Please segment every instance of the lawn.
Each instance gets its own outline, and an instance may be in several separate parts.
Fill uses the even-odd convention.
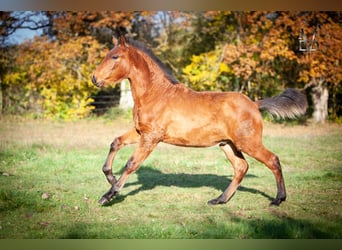
[[[109,187],[101,169],[112,140],[131,126],[129,121],[122,119],[112,121],[101,119],[92,119],[75,122],[54,122],[7,117],[0,117],[0,238],[6,239],[39,238],[173,238],[342,238],[342,232],[342,126],[332,124],[299,126],[265,123],[264,144],[279,156],[282,164],[288,196],[288,200],[277,207],[269,207],[270,200],[275,197],[276,189],[274,177],[268,169],[254,159],[246,157],[251,167],[234,197],[225,205],[213,206],[207,205],[207,201],[219,195],[226,187],[232,179],[233,170],[218,147],[204,148],[182,148],[164,144],[160,144],[137,172],[131,175],[122,191],[109,206],[102,207],[96,202]],[[114,171],[118,177],[120,172],[135,147],[130,145],[119,152],[114,163]]]

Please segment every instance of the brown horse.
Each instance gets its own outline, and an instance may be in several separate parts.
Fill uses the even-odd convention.
[[[160,142],[181,146],[198,147],[207,147],[215,145],[219,145],[234,168],[234,177],[224,192],[218,197],[208,202],[210,204],[224,204],[231,198],[248,170],[248,165],[242,153],[245,153],[265,164],[274,174],[277,186],[277,196],[270,204],[278,205],[286,199],[285,185],[279,160],[275,154],[266,149],[262,142],[262,118],[259,109],[263,109],[281,118],[298,116],[305,113],[307,106],[307,102],[304,95],[293,89],[288,89],[278,96],[254,102],[241,93],[231,92],[196,92],[177,82],[156,57],[151,52],[136,41],[127,41],[122,35],[117,42],[114,38],[114,47],[106,56],[103,61],[97,68],[92,77],[92,82],[99,87],[125,79],[129,79],[134,101],[133,117],[135,125],[133,129],[114,139],[102,170],[112,187],[98,202],[102,205],[107,204],[123,187],[129,175],[138,169],[140,165]],[[120,178],[116,180],[112,173],[112,163],[117,152],[127,144],[139,143],[137,147],[127,162]]]

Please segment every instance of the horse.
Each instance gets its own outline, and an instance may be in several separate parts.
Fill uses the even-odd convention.
[[[102,205],[106,205],[120,192],[130,174],[138,170],[141,164],[161,142],[186,147],[207,147],[218,145],[222,150],[234,169],[234,174],[232,180],[223,193],[216,198],[209,200],[208,204],[214,205],[227,203],[236,191],[248,170],[249,166],[243,154],[244,153],[256,159],[270,169],[275,177],[277,190],[276,198],[269,204],[279,206],[286,198],[285,184],[281,166],[278,156],[266,148],[262,142],[262,133],[263,127],[261,110],[266,110],[272,115],[282,118],[294,118],[306,113],[307,105],[306,96],[299,91],[291,88],[276,96],[255,101],[240,92],[220,92],[208,91],[198,92],[191,89],[178,81],[158,58],[145,46],[140,42],[121,36],[117,39],[113,37],[113,47],[94,71],[91,80],[98,88],[127,79],[129,80],[134,102],[133,113],[134,127],[127,132],[115,138],[112,142],[102,170],[111,187],[98,202]],[[126,163],[118,181],[112,172],[112,166],[116,153],[124,146],[137,143],[137,147]]]

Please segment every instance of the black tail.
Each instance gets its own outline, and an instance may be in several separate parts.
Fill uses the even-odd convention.
[[[281,93],[279,96],[272,97],[257,101],[260,110],[266,110],[272,115],[274,115],[279,118],[295,118],[301,115],[305,114],[306,110],[308,106],[306,96],[294,89],[290,88]]]

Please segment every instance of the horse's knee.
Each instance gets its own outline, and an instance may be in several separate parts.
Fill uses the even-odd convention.
[[[116,151],[120,149],[122,143],[121,142],[120,137],[115,138],[114,140],[110,145],[110,151]]]
[[[135,171],[137,167],[135,161],[134,162],[134,157],[131,157],[127,162],[124,169],[127,174],[130,174]]]

